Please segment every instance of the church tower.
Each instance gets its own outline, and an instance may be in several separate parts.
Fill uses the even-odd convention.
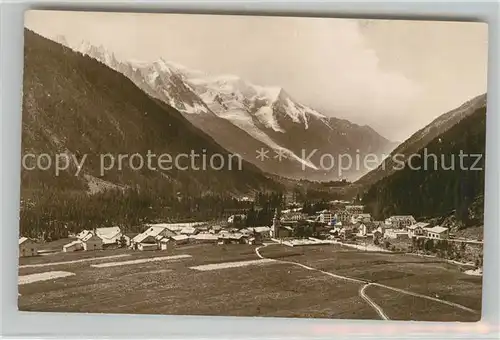
[[[279,238],[280,220],[280,213],[278,209],[279,208],[277,208],[274,215],[272,227],[272,233],[274,238]]]

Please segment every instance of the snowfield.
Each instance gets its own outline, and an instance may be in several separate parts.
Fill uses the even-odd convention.
[[[70,261],[56,262],[52,262],[36,264],[26,265],[20,265],[19,268],[31,268],[42,267],[58,265],[70,264],[84,262],[99,260],[104,259],[118,258],[123,257],[127,257],[131,255],[129,254],[122,254],[120,255],[116,255],[100,257],[96,257],[92,258],[84,259]]]
[[[229,262],[212,264],[195,266],[189,268],[192,269],[202,271],[208,271],[224,269],[231,268],[246,267],[244,266],[257,265],[266,264],[275,262],[275,260],[271,259],[260,259],[258,260],[243,261],[233,262]]]
[[[75,275],[75,274],[71,272],[59,271],[49,271],[51,272],[46,272],[27,275],[21,276],[19,276],[18,280],[18,284],[21,285],[27,284],[40,281],[44,281],[51,280],[59,278],[71,276]]]
[[[176,256],[171,256],[159,257],[140,259],[127,261],[115,262],[111,262],[99,264],[91,265],[92,267],[99,268],[113,267],[120,266],[138,264],[150,262],[163,261],[182,259],[191,257],[191,255],[174,255]]]

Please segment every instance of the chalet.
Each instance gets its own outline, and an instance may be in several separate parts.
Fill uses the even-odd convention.
[[[182,229],[179,233],[183,235],[194,235],[198,232],[197,228],[193,227],[186,227]]]
[[[378,228],[374,230],[372,234],[373,234],[373,238],[374,240],[377,239],[381,239],[383,237],[384,233],[383,229],[381,228],[383,227],[378,227]]]
[[[349,211],[345,210],[340,210],[335,214],[336,218],[336,221],[342,222],[342,223],[346,224],[350,222],[352,214]]]
[[[83,242],[80,240],[76,240],[74,241],[69,243],[63,246],[63,252],[72,252],[76,251],[83,250]]]
[[[120,239],[122,235],[121,229],[118,227],[108,227],[106,228],[97,228],[96,231],[96,235],[103,240],[103,245],[118,244]]]
[[[131,245],[136,248],[139,243],[144,243],[144,241],[149,235],[153,238],[155,243],[160,240],[160,238],[156,239],[159,236],[166,237],[170,237],[176,235],[175,233],[168,228],[164,226],[152,226],[147,228],[144,232],[135,236],[131,241]]]
[[[246,239],[249,237],[245,237],[243,234],[239,233],[232,233],[226,232],[224,233],[220,233],[218,236],[218,242],[222,244],[239,244],[246,243]]]
[[[385,220],[385,224],[393,229],[404,229],[411,225],[415,224],[417,222],[416,221],[412,215],[395,215]]]
[[[408,238],[408,232],[405,230],[398,229],[394,229],[388,228],[390,229],[386,229],[384,233],[384,238],[392,239],[396,239],[400,240],[403,239]]]
[[[32,239],[24,237],[19,238],[19,256],[22,257],[26,257],[37,256],[38,254],[38,244],[33,241]]]
[[[429,226],[431,224],[422,222],[418,222],[416,223],[411,225],[407,227],[408,236],[409,238],[418,237],[422,237],[426,236],[426,230]]]
[[[95,234],[91,232],[92,233],[88,233],[85,237],[80,240],[81,241],[83,245],[83,249],[86,251],[101,250],[103,249],[103,243],[102,239]]]
[[[270,236],[271,228],[266,226],[261,226],[253,228],[254,233],[260,235],[261,238],[269,238]]]
[[[125,233],[127,234],[123,234],[122,237],[124,238],[126,246],[130,246],[132,241],[138,234],[139,233]],[[118,241],[121,242],[121,241],[122,240]]]
[[[281,216],[282,221],[301,221],[306,219],[307,218],[307,214],[305,214],[299,211],[289,211],[291,212],[284,213],[282,217]]]
[[[189,239],[195,243],[217,243],[218,241],[218,237],[215,235],[208,233],[201,233],[199,234],[190,236]]]
[[[367,235],[367,228],[365,224],[361,223],[356,225],[357,232],[356,235],[362,237],[363,237]]]
[[[156,243],[140,243],[137,245],[137,249],[143,251],[151,251],[158,250],[158,244]]]
[[[175,245],[180,245],[187,244],[191,241],[190,240],[189,236],[185,235],[175,235],[171,237],[170,238]]]
[[[351,222],[352,224],[361,223],[369,223],[372,221],[371,216],[371,215],[367,213],[362,213],[364,214],[356,214],[351,216]]]
[[[218,225],[214,225],[209,228],[209,232],[213,234],[216,234],[222,230],[222,227]]]
[[[449,229],[444,227],[438,226],[434,226],[436,227],[428,228],[426,229],[427,233],[427,238],[434,239],[447,239],[449,234]]]

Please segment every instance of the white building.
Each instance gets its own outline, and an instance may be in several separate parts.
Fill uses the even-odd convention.
[[[363,237],[367,235],[367,228],[365,224],[361,223],[358,227],[358,230],[356,235],[359,236]]]
[[[121,229],[118,227],[108,227],[104,228],[97,228],[96,231],[96,235],[100,238],[102,239],[104,245],[114,244],[118,244],[122,235]]]
[[[370,223],[372,219],[370,214],[366,213],[362,213],[364,214],[356,214],[351,216],[351,222],[352,224],[361,223]]]
[[[350,222],[352,214],[349,211],[345,210],[341,210],[336,213],[336,220],[343,223],[343,224],[347,224]]]
[[[30,239],[25,237],[21,237],[19,240],[19,255],[20,257],[24,257],[37,256],[38,254],[38,244],[34,242],[34,241]]]
[[[448,228],[438,226],[434,226],[436,227],[426,229],[427,233],[427,237],[431,239],[446,239],[448,238],[449,230]]]
[[[405,228],[416,223],[416,221],[412,215],[395,215],[385,220],[385,224],[392,227],[392,229],[407,229]]]
[[[416,223],[407,227],[408,236],[411,238],[414,237],[422,236],[426,236],[426,230],[430,224],[428,223],[423,222],[420,222]]]

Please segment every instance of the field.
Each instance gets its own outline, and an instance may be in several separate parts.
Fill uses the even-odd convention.
[[[207,315],[297,317],[455,321],[476,321],[480,319],[481,299],[481,277],[466,276],[456,266],[431,259],[400,254],[364,252],[334,245],[299,247],[294,248],[274,244],[265,246],[233,245],[188,245],[165,251],[144,252],[127,250],[108,250],[97,252],[64,253],[20,259],[19,276],[56,271],[70,272],[74,275],[19,285],[19,309],[27,311]],[[92,266],[98,264],[127,261],[131,264],[117,266]],[[160,258],[153,261],[136,261],[134,260]],[[227,263],[242,261],[241,266]],[[212,266],[195,267],[210,264],[221,264]],[[47,266],[28,266],[43,263]],[[170,257],[176,255],[191,255],[182,257]]]

